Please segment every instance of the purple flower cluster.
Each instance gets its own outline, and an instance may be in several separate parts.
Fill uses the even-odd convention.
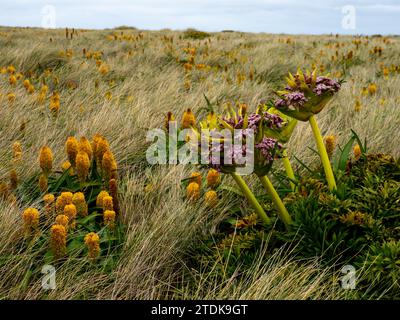
[[[262,117],[260,114],[253,113],[248,116],[248,125],[246,130],[249,129],[253,130],[256,133],[258,129],[261,119],[262,121],[262,118],[269,128],[281,128],[284,121],[283,120],[279,115],[271,114],[267,112],[265,112]],[[233,119],[224,118],[224,121],[228,123],[230,125],[235,129],[242,129],[243,127],[244,121],[243,117],[238,116],[238,120],[236,124],[235,124]]]
[[[287,102],[289,105],[298,106],[303,106],[308,100],[302,92],[292,92],[294,93],[289,93],[285,95],[285,98]]]
[[[286,106],[302,107],[308,100],[302,92],[292,92],[285,94],[282,99],[278,99],[275,103],[275,107],[277,108],[288,107]]]
[[[264,158],[269,162],[273,160],[273,153],[276,147],[281,148],[282,148],[281,144],[277,142],[277,140],[272,138],[268,138],[264,137],[262,141],[259,143],[255,145],[255,148],[259,150]]]
[[[315,94],[319,96],[324,94],[328,92],[331,93],[335,93],[339,91],[341,87],[340,83],[335,80],[320,76],[321,77],[317,77],[316,82],[316,86],[313,91]]]
[[[209,155],[209,161],[212,167],[216,169],[220,170],[222,166],[226,165],[243,164],[243,158],[252,151],[245,145],[240,145],[232,144],[234,145],[225,146],[222,142],[211,147]],[[226,160],[228,161],[226,164]]]
[[[278,115],[265,112],[264,115],[264,120],[268,128],[273,129],[278,128],[278,129],[282,127],[284,120]]]
[[[248,118],[248,128],[249,128],[255,131],[258,129],[259,124],[261,120],[261,115],[257,114],[250,114]]]

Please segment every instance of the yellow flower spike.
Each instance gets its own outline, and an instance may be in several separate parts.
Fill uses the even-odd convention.
[[[28,90],[28,89],[31,84],[29,80],[30,79],[26,79],[23,81],[23,85],[26,90]]]
[[[66,142],[66,152],[69,160],[73,167],[74,165],[75,167],[75,163],[78,152],[78,142],[76,138],[71,136],[70,138],[69,136]]]
[[[330,135],[325,138],[325,147],[329,158],[331,159],[336,146],[336,141],[337,139],[335,135]]]
[[[117,214],[119,213],[119,209],[118,192],[118,188],[116,179],[110,179],[109,184],[110,195],[113,199],[113,206],[114,210],[116,213]]]
[[[194,201],[199,199],[200,195],[200,188],[199,184],[195,182],[191,182],[187,187],[187,198],[190,200]]]
[[[113,198],[110,196],[104,196],[102,203],[103,205],[103,211],[111,210],[115,209],[113,207]]]
[[[213,190],[211,190],[205,193],[205,200],[207,207],[212,208],[216,206],[218,202],[218,198],[217,193]]]
[[[168,132],[169,126],[169,122],[171,122],[175,121],[175,118],[172,112],[168,112],[164,123],[164,127]]]
[[[99,72],[103,75],[106,75],[109,71],[109,67],[104,63],[99,62],[101,63],[101,64],[99,68]]]
[[[78,192],[73,195],[72,203],[76,206],[78,216],[84,217],[88,215],[88,206],[86,202],[84,193],[80,192]]]
[[[60,196],[56,199],[56,210],[57,214],[62,214],[64,211],[65,206],[69,204],[72,204],[73,194],[70,192],[62,192]]]
[[[55,222],[56,224],[64,226],[64,227],[67,231],[69,223],[69,219],[68,216],[64,215],[59,215],[55,218]]]
[[[217,128],[218,124],[218,120],[217,116],[214,111],[211,111],[206,117],[207,128],[209,129],[213,129]]]
[[[32,85],[31,84],[27,90],[29,94],[33,94],[35,91],[35,87]]]
[[[38,229],[39,221],[39,217],[40,215],[38,210],[34,208],[27,208],[23,213],[23,218],[25,235],[27,236],[31,235],[32,232],[37,230]]]
[[[361,156],[362,153],[361,150],[360,146],[358,144],[353,148],[353,152],[354,154],[355,160],[359,160]]]
[[[52,215],[54,211],[55,200],[55,196],[52,194],[47,194],[43,196],[43,199],[45,206],[44,205],[45,213],[48,215]]]
[[[91,260],[95,260],[99,255],[100,251],[100,247],[99,242],[100,244],[100,239],[97,233],[91,232],[86,235],[84,239],[85,244],[88,248],[88,255]]]
[[[75,173],[74,169],[73,169],[71,164],[70,161],[66,160],[68,161],[63,162],[61,166],[62,170],[65,171],[69,170],[69,175],[71,176],[75,175]]]
[[[357,99],[354,106],[354,110],[357,112],[358,112],[360,111],[362,107],[361,102],[359,99]]]
[[[109,196],[109,193],[106,191],[101,191],[98,195],[96,199],[96,206],[100,208],[103,208],[103,199],[108,196]]]
[[[368,92],[370,95],[374,95],[377,91],[377,85],[374,83],[372,83],[368,85]]]
[[[9,84],[13,86],[14,85],[16,84],[17,80],[15,76],[13,75],[12,74],[9,78]]]
[[[102,168],[107,179],[115,178],[116,177],[117,165],[113,154],[111,151],[107,150],[104,154],[102,160]]]
[[[7,72],[10,74],[14,74],[16,71],[15,67],[12,65],[11,65],[7,67]]]
[[[73,204],[67,204],[64,208],[64,212],[62,213],[68,217],[69,221],[69,225],[73,230],[75,227],[75,219],[77,215],[77,209],[75,205]]]
[[[66,242],[67,234],[66,229],[63,225],[57,224],[56,224],[51,227],[51,245],[55,258],[59,258],[63,257],[66,253],[67,251],[66,246]]]
[[[51,172],[53,163],[53,157],[51,149],[47,146],[45,146],[41,148],[39,158],[39,163],[42,170],[44,174],[48,174]]]
[[[187,129],[193,126],[195,126],[196,122],[195,117],[193,113],[189,107],[184,113],[183,115],[181,127],[183,129]]]
[[[206,178],[208,187],[212,188],[216,188],[221,182],[221,177],[220,173],[216,170],[214,169],[210,169],[208,172],[207,176]]]
[[[60,107],[60,101],[58,100],[52,100],[51,99],[49,108],[51,112],[55,115],[57,115],[59,111]]]
[[[8,101],[11,103],[15,101],[16,97],[17,96],[13,93],[8,93],[7,96]]]
[[[190,182],[194,182],[198,184],[200,187],[202,183],[202,177],[200,172],[193,172],[190,177]]]
[[[78,177],[81,182],[85,182],[89,174],[90,165],[90,161],[89,157],[86,152],[80,151],[79,151],[76,157],[75,163],[76,167],[76,172]]]
[[[46,85],[42,85],[42,86],[40,90],[41,94],[46,95],[48,91],[48,86]]]
[[[39,186],[40,191],[43,193],[47,191],[48,187],[48,179],[46,174],[41,174],[43,175],[40,175],[38,184]]]
[[[102,161],[104,153],[109,150],[109,145],[108,141],[104,138],[102,137],[100,137],[97,139],[96,152],[95,151],[96,158],[100,166],[102,165]]]
[[[20,142],[19,141],[15,141],[12,147],[13,154],[13,158],[14,162],[19,162],[22,158],[22,147]]]
[[[105,210],[103,214],[103,220],[104,224],[112,230],[115,228],[115,219],[116,215],[115,211],[111,210]]]

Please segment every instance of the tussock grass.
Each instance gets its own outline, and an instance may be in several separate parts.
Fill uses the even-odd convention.
[[[29,180],[39,172],[37,158],[40,147],[46,143],[52,148],[57,166],[65,159],[64,142],[69,135],[90,136],[101,132],[108,140],[120,166],[122,218],[127,226],[127,233],[120,260],[113,272],[85,269],[82,262],[73,258],[57,268],[57,290],[45,292],[40,288],[41,274],[39,269],[30,270],[36,252],[28,250],[23,252],[18,244],[21,240],[21,210],[32,204],[25,201],[11,205],[0,201],[0,298],[37,299],[160,299],[170,298],[199,299],[338,299],[351,297],[333,281],[338,275],[318,264],[318,260],[303,262],[288,259],[284,250],[274,253],[265,265],[260,262],[265,253],[261,250],[251,269],[239,280],[234,277],[220,281],[198,270],[189,270],[185,260],[186,255],[197,243],[201,235],[212,233],[215,226],[237,200],[233,195],[223,198],[216,214],[211,216],[200,203],[194,206],[186,202],[179,181],[189,176],[189,168],[181,166],[150,167],[145,161],[145,137],[148,129],[161,127],[166,113],[170,111],[179,116],[187,107],[196,111],[205,106],[204,94],[213,102],[235,100],[246,102],[253,110],[261,99],[269,99],[288,71],[294,72],[297,66],[310,67],[313,61],[328,61],[317,53],[328,43],[345,42],[348,50],[354,49],[351,37],[303,36],[290,37],[295,44],[279,43],[280,35],[227,32],[214,35],[171,31],[141,31],[143,38],[137,41],[110,41],[105,38],[111,30],[80,30],[72,40],[65,40],[65,30],[19,29],[0,28],[7,35],[1,37],[0,67],[12,64],[21,72],[38,72],[50,67],[61,82],[58,88],[49,81],[49,88],[60,92],[61,104],[58,118],[52,117],[48,109],[48,101],[42,105],[37,104],[33,95],[27,95],[21,84],[14,88],[10,87],[6,75],[0,75],[0,180],[6,180],[10,169],[11,144],[18,139],[24,148],[23,162],[19,172],[20,180]],[[370,150],[374,152],[387,152],[399,157],[400,114],[397,110],[400,97],[400,76],[392,76],[388,79],[378,76],[379,64],[399,64],[400,39],[392,38],[392,44],[384,46],[384,55],[373,62],[367,49],[383,43],[381,38],[373,38],[367,48],[362,47],[356,53],[362,63],[351,66],[344,76],[347,82],[329,107],[318,116],[318,122],[324,135],[337,134],[339,144],[347,141],[352,127],[362,138],[367,137]],[[205,41],[209,41],[209,55],[199,56],[198,62],[227,69],[193,76],[191,90],[186,90],[184,86],[187,76],[175,55],[184,60],[183,48],[189,44],[203,49]],[[307,163],[313,163],[316,155],[306,147],[314,148],[311,130],[307,124],[299,124],[290,142],[290,156],[295,155]],[[94,61],[83,62],[82,49],[104,52],[103,59],[110,68],[110,73],[103,77],[99,74]],[[377,95],[365,97],[360,94],[361,88],[372,81],[378,85]],[[248,73],[253,67],[256,79],[238,84],[234,80],[238,72]],[[139,30],[121,26],[117,31],[138,36]],[[70,48],[75,52],[71,58],[59,56],[59,52]],[[165,36],[174,38],[173,51],[161,39]],[[361,97],[362,107],[360,112],[353,111],[356,97]],[[8,103],[5,95],[10,92],[16,93],[15,103]],[[151,182],[155,190],[146,193],[145,186]],[[68,88],[68,80],[77,84],[76,90]],[[106,92],[112,92],[111,100],[104,99]],[[39,79],[33,79],[33,84],[39,90]],[[224,182],[229,185],[233,182],[227,177]],[[222,104],[215,107],[222,112]],[[18,130],[24,122],[25,130]],[[17,193],[25,191],[21,186]]]

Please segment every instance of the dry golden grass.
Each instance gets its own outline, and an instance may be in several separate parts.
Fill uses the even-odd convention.
[[[232,199],[226,197],[219,206],[219,215],[210,219],[206,209],[184,202],[179,181],[189,175],[189,168],[182,166],[149,168],[145,158],[145,136],[148,129],[161,127],[166,113],[170,111],[179,116],[189,107],[198,112],[205,104],[204,94],[213,102],[220,101],[220,111],[226,101],[247,103],[253,110],[261,99],[269,99],[288,71],[294,72],[297,67],[311,68],[313,63],[335,74],[340,71],[346,82],[337,97],[317,118],[324,135],[335,134],[339,144],[347,140],[352,127],[362,138],[367,137],[370,150],[376,152],[388,152],[398,157],[400,153],[400,133],[399,128],[400,77],[398,72],[385,77],[378,75],[383,66],[400,65],[400,39],[392,38],[389,43],[382,38],[364,39],[357,50],[352,37],[318,36],[285,36],[262,34],[220,33],[203,40],[184,39],[182,33],[169,31],[154,32],[131,30],[117,30],[131,36],[111,41],[106,37],[114,31],[78,30],[73,39],[65,39],[65,30],[49,30],[0,28],[0,68],[13,64],[18,72],[34,71],[38,77],[48,68],[53,69],[48,81],[49,94],[57,90],[60,95],[60,110],[56,118],[49,112],[49,98],[42,104],[36,103],[39,81],[32,81],[37,92],[29,96],[20,79],[15,87],[10,85],[7,74],[0,74],[0,180],[8,180],[12,144],[18,139],[23,147],[23,161],[19,170],[20,180],[26,180],[39,172],[37,157],[40,147],[47,144],[52,148],[57,167],[64,158],[64,141],[70,135],[91,137],[98,132],[107,138],[119,164],[123,193],[121,201],[123,217],[128,229],[121,259],[112,273],[84,271],[79,260],[72,258],[57,270],[57,290],[44,292],[40,285],[40,270],[30,270],[37,275],[26,286],[25,279],[35,257],[35,252],[23,252],[13,245],[21,232],[21,211],[30,204],[22,201],[17,204],[0,203],[0,298],[39,299],[160,299],[164,298],[281,299],[324,299],[344,298],[347,294],[333,284],[331,271],[321,268],[315,260],[299,267],[296,261],[286,260],[284,251],[276,253],[265,266],[255,260],[253,270],[239,282],[232,278],[218,284],[206,274],[186,268],[185,255],[202,234],[209,234],[224,215]],[[290,155],[294,155],[311,164],[316,157],[306,146],[314,147],[311,130],[308,125],[299,124],[290,142]],[[210,70],[195,70],[185,72],[182,61],[190,56],[183,51],[188,46],[197,48],[196,62],[211,66]],[[94,59],[86,59],[81,51],[101,51],[109,72],[102,76]],[[339,51],[339,58],[351,50],[355,52],[346,73],[329,59]],[[361,91],[371,83],[376,83],[378,89],[375,95],[363,95]],[[383,48],[382,56],[375,57],[369,51],[377,45]],[[12,104],[6,97],[9,92],[17,96]],[[357,98],[361,103],[361,110],[354,111]],[[59,54],[72,49],[72,57]],[[59,86],[54,86],[54,77],[59,78]],[[150,183],[154,190],[144,189]],[[335,43],[344,43],[339,49]]]

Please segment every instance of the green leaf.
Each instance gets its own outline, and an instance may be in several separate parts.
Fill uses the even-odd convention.
[[[244,196],[242,192],[238,189],[237,188],[223,185],[218,189],[224,190],[229,192],[234,193],[240,196]]]
[[[67,249],[69,253],[71,253],[78,250],[83,249],[84,245],[82,241],[77,239],[73,239],[67,246]]]
[[[335,172],[341,171],[345,171],[348,159],[349,159],[349,155],[352,149],[352,147],[356,138],[355,136],[352,136],[348,142],[347,142],[342,151],[339,158],[338,162],[336,163]]]

